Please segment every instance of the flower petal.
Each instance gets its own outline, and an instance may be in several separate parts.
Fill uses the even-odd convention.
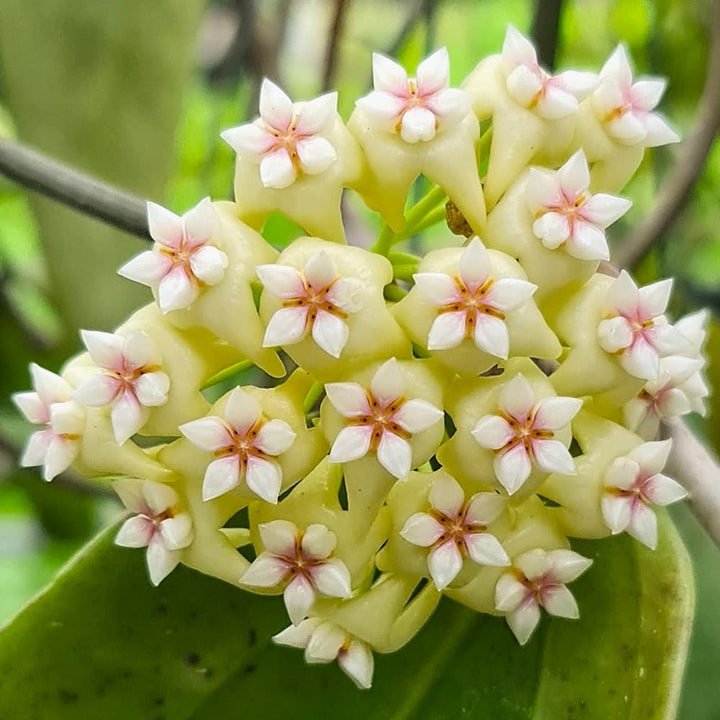
[[[293,578],[285,589],[283,595],[286,608],[291,621],[296,625],[300,623],[307,615],[315,600],[316,595],[312,584],[302,575],[298,574]]]
[[[275,587],[283,581],[289,573],[289,568],[286,562],[274,555],[268,552],[262,552],[251,564],[240,578],[239,582],[244,585],[255,587],[270,588]]]
[[[269,153],[264,156],[260,163],[260,175],[263,186],[267,188],[283,189],[289,186],[296,180],[297,174],[296,168],[286,148],[281,146],[280,148]]]
[[[481,240],[475,235],[461,254],[458,265],[459,275],[465,285],[471,292],[475,292],[478,288],[484,284],[491,272],[491,265],[489,256],[485,247]]]
[[[260,116],[265,123],[281,133],[286,133],[293,119],[293,103],[286,93],[281,90],[275,83],[266,78],[262,82],[260,90],[259,107]]]
[[[638,290],[639,298],[639,306],[642,318],[654,318],[663,314],[667,307],[672,290],[673,283],[673,279],[665,279],[643,287]]]
[[[219,417],[213,416],[209,416],[180,425],[178,429],[192,444],[206,451],[214,452],[229,447],[233,446],[233,439],[226,425]]]
[[[535,398],[533,388],[527,380],[522,374],[518,374],[506,383],[502,387],[499,397],[499,405],[500,409],[519,421],[524,422],[529,417],[535,406]]]
[[[528,594],[528,588],[511,573],[509,572],[504,574],[499,578],[495,587],[495,607],[497,611],[506,612],[516,609],[525,599]]]
[[[231,490],[237,486],[240,480],[240,465],[238,455],[230,455],[213,460],[208,466],[205,472],[202,489],[202,500],[208,501],[218,497]]]
[[[310,572],[313,583],[318,592],[327,597],[334,597],[347,599],[352,597],[351,582],[350,574],[345,564],[340,560],[336,558],[332,558],[311,567]]]
[[[577,619],[579,616],[579,610],[576,601],[572,594],[564,584],[547,586],[541,589],[541,598],[543,607],[551,614],[560,617],[571,619]]]
[[[465,533],[464,539],[468,554],[473,561],[478,564],[496,567],[510,566],[510,559],[499,540],[493,535],[489,533]]]
[[[421,96],[434,94],[448,87],[449,81],[449,58],[447,49],[442,47],[423,60],[417,67],[416,78],[418,93]]]
[[[147,566],[152,584],[158,586],[175,568],[179,564],[180,556],[178,551],[168,549],[161,540],[159,536],[156,535],[148,546],[146,557]]]
[[[111,420],[115,438],[118,445],[121,445],[140,430],[146,421],[148,415],[148,411],[143,409],[132,390],[127,389],[116,397],[112,405],[111,414]]]
[[[332,445],[329,457],[330,462],[337,463],[349,462],[364,457],[369,450],[372,436],[372,427],[351,426],[342,429],[338,434]]]
[[[328,400],[335,409],[343,416],[347,418],[362,417],[373,413],[369,404],[366,390],[360,385],[356,383],[343,382],[341,383],[326,383],[325,390]]]
[[[537,429],[550,430],[554,431],[562,429],[568,425],[582,407],[583,402],[580,398],[564,397],[553,397],[543,399],[538,402],[533,422],[533,427]]]
[[[162,520],[160,524],[160,533],[165,544],[170,550],[175,550],[184,548],[191,544],[193,537],[193,529],[191,517],[188,513],[182,512],[172,517]]]
[[[298,529],[294,523],[286,520],[275,520],[266,523],[260,524],[259,529],[261,539],[266,550],[273,554],[290,558],[294,558],[297,551],[297,547]]]
[[[174,213],[158,204],[151,202],[147,202],[147,217],[150,236],[159,244],[171,249],[178,250],[181,248],[183,237],[183,226],[182,219]]]
[[[297,626],[291,625],[272,637],[273,642],[277,644],[302,649],[306,648],[314,631],[323,621],[319,618],[309,618],[304,620]]]
[[[592,224],[578,220],[573,225],[571,241],[566,246],[567,252],[572,256],[579,259],[591,261],[600,260],[609,260],[610,255],[608,246],[604,231]]]
[[[410,516],[406,521],[399,533],[406,541],[414,545],[422,547],[428,547],[432,545],[444,534],[445,530],[444,526],[427,513],[419,512]]]
[[[273,419],[264,423],[261,427],[254,442],[254,446],[267,455],[277,456],[287,451],[293,444],[296,438],[296,434],[285,421],[278,419]]]
[[[374,91],[357,100],[356,105],[369,119],[377,123],[385,124],[394,123],[403,112],[407,106],[407,100],[385,91]]]
[[[170,386],[170,380],[167,374],[163,372],[152,372],[148,373],[143,373],[133,384],[135,393],[140,404],[146,407],[155,407],[164,405],[168,399],[168,393]]]
[[[302,171],[309,175],[316,175],[322,173],[334,163],[337,159],[337,154],[332,144],[326,139],[322,137],[312,137],[304,139],[298,140],[296,144],[296,150]]]
[[[510,339],[506,324],[503,320],[488,314],[477,312],[475,315],[475,326],[473,334],[473,339],[476,347],[495,357],[506,359],[509,353],[509,347]]]
[[[521,443],[507,450],[496,455],[494,462],[494,468],[497,479],[510,495],[514,494],[524,483],[529,476],[532,468],[530,459],[527,452]]]
[[[392,358],[381,365],[372,378],[370,388],[375,399],[384,404],[389,404],[395,400],[403,394],[403,375],[396,359]]]
[[[508,624],[513,633],[521,646],[526,644],[540,621],[540,609],[534,599],[530,598],[517,608],[509,613],[506,618]]]
[[[143,515],[138,515],[130,518],[123,523],[115,539],[115,544],[119,546],[131,548],[139,548],[148,546],[153,535],[154,531],[154,525],[150,519]]]
[[[478,420],[471,433],[476,442],[483,448],[494,450],[498,450],[503,447],[515,437],[514,431],[505,419],[497,415],[486,415]]]
[[[152,287],[156,286],[171,269],[173,266],[173,262],[171,258],[159,252],[152,250],[147,250],[137,255],[119,268],[118,273],[121,276],[144,285]]]
[[[228,259],[226,254],[214,246],[206,245],[193,252],[190,258],[190,266],[194,275],[207,285],[214,286],[221,282],[228,264]]]
[[[553,172],[540,168],[532,167],[530,171],[526,187],[526,202],[530,211],[534,214],[539,211],[562,207],[564,201],[557,174]]]
[[[620,362],[623,368],[630,374],[638,378],[645,379],[651,379],[657,377],[659,370],[659,357],[658,353],[655,349],[642,335],[636,337],[631,346],[624,351],[620,357]]]
[[[615,353],[627,348],[632,344],[634,336],[632,328],[626,319],[622,315],[600,321],[597,333],[598,341],[603,350],[610,353]]]
[[[80,330],[81,337],[94,363],[99,367],[116,371],[123,371],[124,361],[122,350],[123,342],[123,338],[112,333],[98,331]],[[42,392],[38,391],[42,398]]]
[[[592,560],[581,555],[571,550],[560,548],[548,552],[547,556],[550,566],[550,571],[553,581],[564,584],[573,581],[588,569],[592,564]]]
[[[277,142],[276,136],[270,132],[260,123],[253,122],[234,127],[221,132],[220,136],[242,159],[258,164],[262,158]]]
[[[377,458],[380,464],[392,475],[398,479],[403,479],[408,476],[412,467],[412,454],[411,447],[408,441],[388,431],[383,431],[381,439],[377,449]]]
[[[603,193],[599,193],[590,197],[580,208],[580,215],[586,220],[602,228],[606,228],[617,220],[627,212],[633,203],[625,198],[613,195]]]
[[[159,515],[176,505],[179,501],[176,491],[168,484],[145,480],[142,484],[142,494],[149,509],[153,515]]]
[[[312,634],[306,648],[305,659],[309,664],[333,662],[347,641],[347,633],[340,627],[334,623],[328,621],[320,624]]]
[[[79,445],[77,441],[57,436],[52,436],[48,445],[44,464],[43,477],[46,481],[50,481],[58,475],[68,469],[77,456],[79,451]]]
[[[319,310],[312,326],[312,336],[317,345],[326,352],[333,357],[339,358],[346,344],[349,337],[349,329],[346,322],[341,318],[323,310]]]
[[[55,403],[50,406],[50,426],[53,432],[57,435],[65,435],[78,436],[82,434],[85,428],[85,414],[83,409],[79,405],[72,401],[61,403]]]
[[[258,421],[262,415],[262,409],[260,405],[253,395],[239,387],[235,387],[231,392],[228,397],[223,413],[224,417],[227,421],[236,431],[242,435],[246,434]]]
[[[275,504],[277,503],[282,484],[282,472],[279,465],[273,461],[260,458],[250,455],[247,460],[247,465],[245,479],[248,488],[258,496],[270,503]]]
[[[288,266],[276,264],[268,264],[256,266],[256,273],[266,290],[273,295],[282,299],[293,299],[302,298],[307,295],[307,290],[302,275],[296,268]]]
[[[409,143],[416,143],[420,141],[429,141],[435,136],[436,130],[436,115],[430,110],[423,107],[415,106],[406,111],[402,117],[400,134],[403,140]]]
[[[329,557],[335,548],[337,541],[335,534],[324,525],[317,523],[313,523],[306,528],[302,538],[301,547],[304,556],[314,560],[321,560]]]
[[[482,492],[472,496],[466,508],[464,520],[465,524],[470,526],[477,525],[486,526],[494,522],[507,507],[507,499],[497,493],[491,492]]]
[[[548,440],[542,439],[532,441],[533,456],[538,466],[544,471],[550,473],[557,473],[563,475],[576,475],[575,463],[573,459],[565,445],[557,440]]]
[[[626,530],[630,522],[632,513],[633,498],[621,496],[605,492],[602,497],[601,504],[601,509],[604,521],[614,536]]]
[[[407,96],[408,92],[408,77],[406,72],[402,66],[391,59],[379,53],[373,53],[372,58],[373,81],[374,89],[378,91],[382,91],[400,96]]]
[[[454,279],[450,275],[443,273],[426,272],[413,274],[413,279],[418,291],[423,298],[434,305],[439,307],[452,304],[460,298],[460,293]]]
[[[282,308],[274,313],[267,326],[263,341],[263,347],[272,347],[295,344],[301,341],[306,335],[307,328],[308,306]]]
[[[186,248],[192,249],[196,248],[210,240],[216,231],[219,225],[219,218],[210,198],[205,196],[198,204],[183,215]]]
[[[642,472],[646,477],[655,475],[663,470],[669,456],[672,446],[672,439],[667,440],[642,443],[629,452],[627,457],[637,463]]]
[[[647,500],[655,505],[662,506],[666,506],[683,499],[688,496],[687,490],[674,480],[661,473],[658,473],[647,480],[642,487],[642,494]]]
[[[485,302],[492,307],[503,312],[510,312],[515,310],[522,306],[537,291],[537,286],[532,283],[523,280],[511,278],[503,278],[493,282],[485,297]]]
[[[440,592],[444,589],[456,578],[462,567],[463,559],[461,554],[453,540],[448,540],[429,552],[428,559],[428,568],[436,587]]]
[[[335,118],[337,111],[338,92],[329,92],[309,101],[295,103],[296,120],[295,129],[296,134],[303,136],[314,135],[327,129]]]
[[[419,433],[432,427],[443,419],[444,415],[443,411],[426,401],[418,399],[413,399],[405,402],[393,416],[393,420],[399,424],[403,429],[412,434]]]
[[[542,241],[542,245],[546,248],[552,250],[556,249],[570,238],[571,234],[571,227],[567,216],[559,212],[545,212],[532,225],[533,234]]]
[[[642,502],[639,501],[634,503],[632,510],[631,518],[626,530],[630,535],[651,549],[655,549],[657,545],[657,519],[654,512]]]
[[[432,507],[449,519],[455,520],[461,517],[465,502],[465,494],[462,488],[456,480],[449,476],[443,476],[434,481],[429,492],[428,498]]]
[[[53,433],[49,430],[41,430],[31,434],[26,443],[24,451],[19,463],[21,467],[34,467],[44,465],[50,443],[53,438]]]
[[[188,307],[195,301],[199,294],[199,288],[189,275],[185,264],[177,264],[160,282],[158,288],[158,304],[162,312],[166,313]]]
[[[327,300],[335,306],[346,313],[358,313],[363,307],[363,285],[361,281],[354,278],[338,278],[330,287],[326,294]]]
[[[341,650],[337,656],[338,663],[341,668],[355,683],[359,689],[367,689],[371,688],[374,669],[374,661],[372,653],[369,647],[363,642],[355,639],[351,641],[346,650]]]
[[[462,311],[440,313],[433,322],[428,335],[427,344],[428,350],[442,350],[454,348],[461,344],[465,338],[466,334],[466,328],[467,314],[463,309]]]
[[[122,382],[118,379],[104,372],[98,372],[88,376],[80,382],[73,394],[74,401],[86,407],[103,407],[111,404],[118,394],[122,389]]]

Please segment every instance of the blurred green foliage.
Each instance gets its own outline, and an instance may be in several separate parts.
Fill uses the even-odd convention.
[[[298,99],[318,94],[332,2],[258,0],[257,33],[267,54],[270,22],[289,6],[279,54],[258,63],[239,62],[219,79],[212,73],[222,54],[213,46],[227,42],[231,11],[244,3],[195,0],[34,0],[0,0],[0,135],[13,135],[96,175],[182,212],[206,194],[221,200],[232,196],[233,153],[219,138],[219,132],[251,115],[260,73],[268,72]],[[0,176],[0,506],[0,621],[8,617],[34,592],[42,587],[71,552],[113,512],[107,501],[31,480],[12,469],[12,448],[19,448],[28,429],[9,419],[8,395],[28,385],[27,364],[32,358],[56,370],[63,357],[77,348],[77,327],[110,328],[148,297],[147,291],[115,277],[115,269],[141,246],[141,242],[37,196],[30,196]],[[558,52],[558,67],[598,68],[619,40],[629,46],[638,71],[667,76],[670,84],[662,109],[686,135],[692,125],[704,82],[708,42],[709,0],[565,0]],[[532,0],[439,0],[431,4],[385,0],[351,1],[340,43],[337,73],[341,112],[346,118],[370,81],[370,51],[393,51],[411,69],[433,46],[447,45],[452,57],[452,83],[459,83],[481,57],[499,50],[508,21],[528,32],[534,12]],[[686,209],[638,270],[645,283],[665,274],[676,277],[676,315],[704,306],[720,310],[720,145],[716,143]],[[720,624],[714,619],[720,593],[717,551],[684,508],[674,513],[693,558],[698,584],[698,613],[681,716],[685,720],[718,720],[720,691],[712,672],[720,660]],[[683,146],[650,153],[625,193],[635,200],[631,212],[611,229],[611,240],[617,244],[651,208],[666,171]],[[714,320],[708,348],[712,384],[720,388],[720,326]],[[720,449],[720,400],[713,400],[708,421],[698,423],[698,430]],[[265,232],[277,246],[287,242],[299,231],[281,217],[273,217]],[[378,220],[351,197],[348,202],[367,229],[358,231],[357,241],[376,232]],[[421,242],[435,245],[448,240],[442,227],[426,232]],[[429,12],[416,12],[415,6],[429,5]]]

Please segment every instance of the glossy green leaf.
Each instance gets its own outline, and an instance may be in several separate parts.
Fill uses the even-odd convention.
[[[248,595],[232,587],[180,568],[155,590],[147,582],[141,553],[112,547],[113,529],[109,530],[72,561],[48,590],[39,596],[0,633],[0,717],[17,720],[163,718],[167,720],[243,717],[274,718],[316,718],[323,717],[440,720],[460,717],[499,720],[599,719],[656,720],[675,716],[693,609],[693,583],[687,555],[672,525],[663,518],[660,547],[654,554],[623,535],[603,542],[577,543],[577,549],[595,559],[594,568],[573,585],[582,613],[580,622],[544,619],[540,633],[524,648],[519,648],[503,620],[474,613],[445,601],[427,627],[405,648],[392,656],[377,656],[374,687],[369,691],[357,691],[335,666],[305,666],[300,652],[273,646],[268,637],[288,624],[280,600]]]

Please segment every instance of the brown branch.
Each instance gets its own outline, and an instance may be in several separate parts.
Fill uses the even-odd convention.
[[[551,70],[554,69],[558,44],[560,24],[563,6],[563,0],[536,0],[534,14],[530,33],[536,48],[540,64]]]
[[[694,434],[683,420],[675,418],[664,422],[663,433],[673,439],[672,449],[666,469],[668,473],[682,485],[689,493],[689,504],[696,517],[714,543],[720,548],[720,466],[717,459]]]
[[[694,127],[678,154],[679,159],[663,184],[652,211],[618,247],[613,261],[620,267],[634,268],[658,240],[664,236],[680,215],[690,197],[692,189],[702,173],[708,154],[720,127],[720,0],[714,0],[712,6],[711,29],[711,44],[708,58],[705,83]]]
[[[338,66],[339,47],[343,32],[344,25],[350,3],[349,0],[335,0],[335,10],[326,49],[322,87],[323,91],[328,91],[334,86],[336,78]]]
[[[26,187],[134,235],[149,239],[146,215],[146,203],[141,198],[104,183],[12,140],[0,138],[0,173]]]

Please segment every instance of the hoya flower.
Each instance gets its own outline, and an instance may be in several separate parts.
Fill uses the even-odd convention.
[[[332,557],[336,544],[336,535],[321,524],[311,524],[302,533],[294,523],[284,520],[275,520],[258,526],[265,551],[260,553],[240,579],[240,583],[253,587],[272,588],[285,583],[283,597],[288,614],[294,626],[300,624],[314,603],[317,593],[327,597],[348,598],[352,596],[350,573],[345,564],[339,559]]]
[[[346,423],[333,442],[329,456],[330,462],[343,463],[359,459],[371,452],[376,452],[378,461],[390,474],[399,479],[406,478],[412,468],[412,450],[410,441],[414,435],[430,428],[443,420],[444,412],[423,399],[408,399],[404,397],[403,378],[396,360],[392,358],[384,363],[374,375],[368,389],[357,383],[345,382],[330,383],[325,385],[328,401],[346,419]]]
[[[121,267],[118,273],[122,276],[150,287],[155,291],[160,309],[164,313],[188,307],[197,299],[203,287],[217,285],[223,278],[228,262],[227,255],[213,244],[212,239],[220,223],[210,198],[206,198],[182,216],[177,215],[157,204],[148,201],[147,210],[149,230],[155,244],[152,250],[144,251]]]
[[[560,549],[548,551],[538,548],[521,555],[513,561],[513,568],[501,576],[495,588],[495,604],[498,611],[505,612],[507,622],[520,644],[525,645],[539,622],[541,605],[550,614],[560,617],[576,619],[580,616],[576,601],[565,585],[578,577],[591,565],[592,561],[570,550]]]
[[[592,96],[592,104],[596,115],[603,124],[607,134],[615,140],[625,145],[633,145],[640,144],[646,147],[654,147],[679,142],[680,137],[661,117],[653,112],[665,92],[666,80],[654,78],[642,78],[634,83],[631,69],[625,49],[620,44],[603,67],[600,74],[601,84]]]
[[[700,377],[698,372],[703,366],[703,360],[679,356],[671,356],[660,360],[658,377],[648,381],[638,395],[623,406],[623,417],[628,428],[648,440],[654,438],[658,431],[660,420],[687,414],[696,409],[697,401],[702,404],[702,398],[694,392],[695,386],[691,381],[696,377]],[[703,381],[701,390],[705,395],[709,392]]]
[[[280,88],[268,79],[264,79],[260,91],[259,106],[260,116],[256,121],[224,131],[221,136],[243,159],[259,165],[260,178],[264,187],[280,189],[290,186],[303,174],[316,175],[328,169],[337,159],[335,148],[321,133],[327,131],[334,121],[337,113],[337,93],[328,93],[310,101],[294,103]]]
[[[624,269],[608,290],[606,301],[609,311],[606,318],[600,322],[597,333],[600,346],[607,352],[617,354],[621,365],[630,374],[637,378],[652,379],[657,377],[660,369],[659,363],[660,357],[681,352],[688,347],[688,341],[678,330],[668,323],[664,315],[672,287],[672,279],[663,280],[639,289],[629,274]]]
[[[248,393],[237,387],[229,394],[222,417],[212,415],[183,424],[178,429],[190,442],[201,449],[213,453],[216,458],[206,468],[202,489],[203,500],[208,501],[232,490],[244,480],[251,491],[261,498],[273,504],[277,502],[282,483],[282,471],[275,458],[289,449],[296,439],[296,434],[283,419],[266,419],[258,402]]]
[[[373,71],[374,91],[356,102],[357,107],[363,111],[370,120],[392,131],[399,132],[403,140],[409,143],[433,140],[438,130],[463,120],[471,108],[471,97],[464,90],[449,87],[449,58],[446,48],[441,48],[417,65],[417,78],[410,78],[401,65],[378,53],[373,53]]]
[[[472,338],[476,347],[496,357],[507,359],[511,341],[505,322],[505,314],[519,309],[533,294],[538,287],[527,281],[514,278],[494,279],[488,253],[479,237],[474,237],[462,254],[458,263],[458,275],[452,276],[444,273],[428,272],[416,273],[413,277],[419,291],[426,300],[438,308],[438,314],[430,329],[427,340],[428,350],[442,350],[457,347],[467,338]]]
[[[292,625],[274,636],[273,641],[277,644],[305,650],[305,660],[309,664],[329,663],[336,659],[341,668],[355,683],[361,689],[367,689],[371,687],[374,668],[374,660],[370,647],[364,642],[349,633],[335,623],[315,617],[303,620],[298,626]]]
[[[428,568],[438,590],[443,590],[455,579],[462,568],[464,558],[468,556],[472,561],[480,565],[505,566],[510,565],[510,560],[502,546],[495,536],[487,531],[487,527],[501,514],[505,507],[505,499],[495,493],[477,493],[466,502],[463,489],[452,477],[446,476],[435,481],[430,489],[429,500],[431,508],[429,512],[418,512],[409,517],[399,534],[413,545],[432,548],[428,555]]]
[[[609,251],[604,230],[625,213],[631,205],[630,200],[604,193],[592,195],[588,192],[590,177],[588,165],[583,151],[579,150],[556,172],[531,168],[527,184],[526,195],[527,204],[534,216],[533,233],[547,249],[555,249],[563,246],[568,254],[582,260],[609,260]]]
[[[481,447],[495,451],[494,470],[498,480],[510,495],[516,493],[529,477],[534,465],[545,472],[566,475],[575,475],[575,465],[573,459],[565,445],[555,438],[555,433],[567,426],[582,406],[582,399],[567,397],[551,397],[536,401],[532,386],[522,374],[518,374],[502,386],[498,399],[499,412],[480,418],[471,432],[472,436]]]
[[[506,85],[508,94],[522,107],[532,110],[544,119],[554,119],[564,117],[578,111],[580,101],[586,97],[597,87],[598,81],[594,73],[572,71],[568,71],[552,76],[539,66],[535,49],[530,41],[526,38],[513,26],[509,25],[506,34],[502,51],[502,61],[506,74]]]
[[[147,420],[151,408],[163,405],[167,402],[170,380],[167,374],[161,371],[161,357],[155,342],[145,332],[135,331],[123,336],[104,332],[82,330],[81,335],[84,343],[99,372],[91,374],[80,382],[73,395],[74,401],[89,407],[111,407],[111,421],[116,442],[121,445],[140,430]]]
[[[80,438],[85,428],[85,411],[72,400],[73,388],[61,377],[31,362],[30,369],[33,382],[34,391],[14,393],[12,400],[28,421],[46,427],[33,433],[28,440],[20,462],[23,467],[43,466],[43,476],[46,481],[50,481],[69,467],[77,456],[80,448]]]
[[[685,316],[675,323],[675,328],[685,337],[689,344],[688,348],[682,355],[700,362],[700,368],[681,384],[681,388],[689,400],[693,411],[703,416],[706,414],[705,399],[710,394],[710,390],[705,380],[703,370],[706,364],[706,360],[703,353],[703,348],[707,335],[707,324],[709,315],[707,310],[701,310]]]
[[[309,331],[316,344],[331,356],[338,358],[346,344],[349,336],[349,330],[346,321],[348,314],[357,313],[362,309],[362,283],[357,279],[339,277],[336,266],[326,252],[320,251],[309,257],[302,271],[290,266],[276,264],[257,266],[257,273],[266,290],[283,301],[283,307],[274,313],[268,324],[263,343],[265,347],[271,347],[296,344],[306,337]]]
[[[666,506],[687,497],[687,491],[678,483],[662,473],[671,448],[672,440],[642,443],[625,456],[616,458],[605,473],[601,505],[604,521],[613,534],[626,532],[651,549],[655,549],[657,542],[657,518],[650,505]]]
[[[151,581],[156,587],[178,565],[181,555],[180,551],[190,545],[194,536],[192,521],[189,513],[182,511],[180,499],[176,491],[168,485],[147,480],[131,479],[123,479],[113,483],[113,487],[127,509],[136,514],[122,525],[115,539],[117,545],[130,548],[138,548],[147,547],[146,559]]]

